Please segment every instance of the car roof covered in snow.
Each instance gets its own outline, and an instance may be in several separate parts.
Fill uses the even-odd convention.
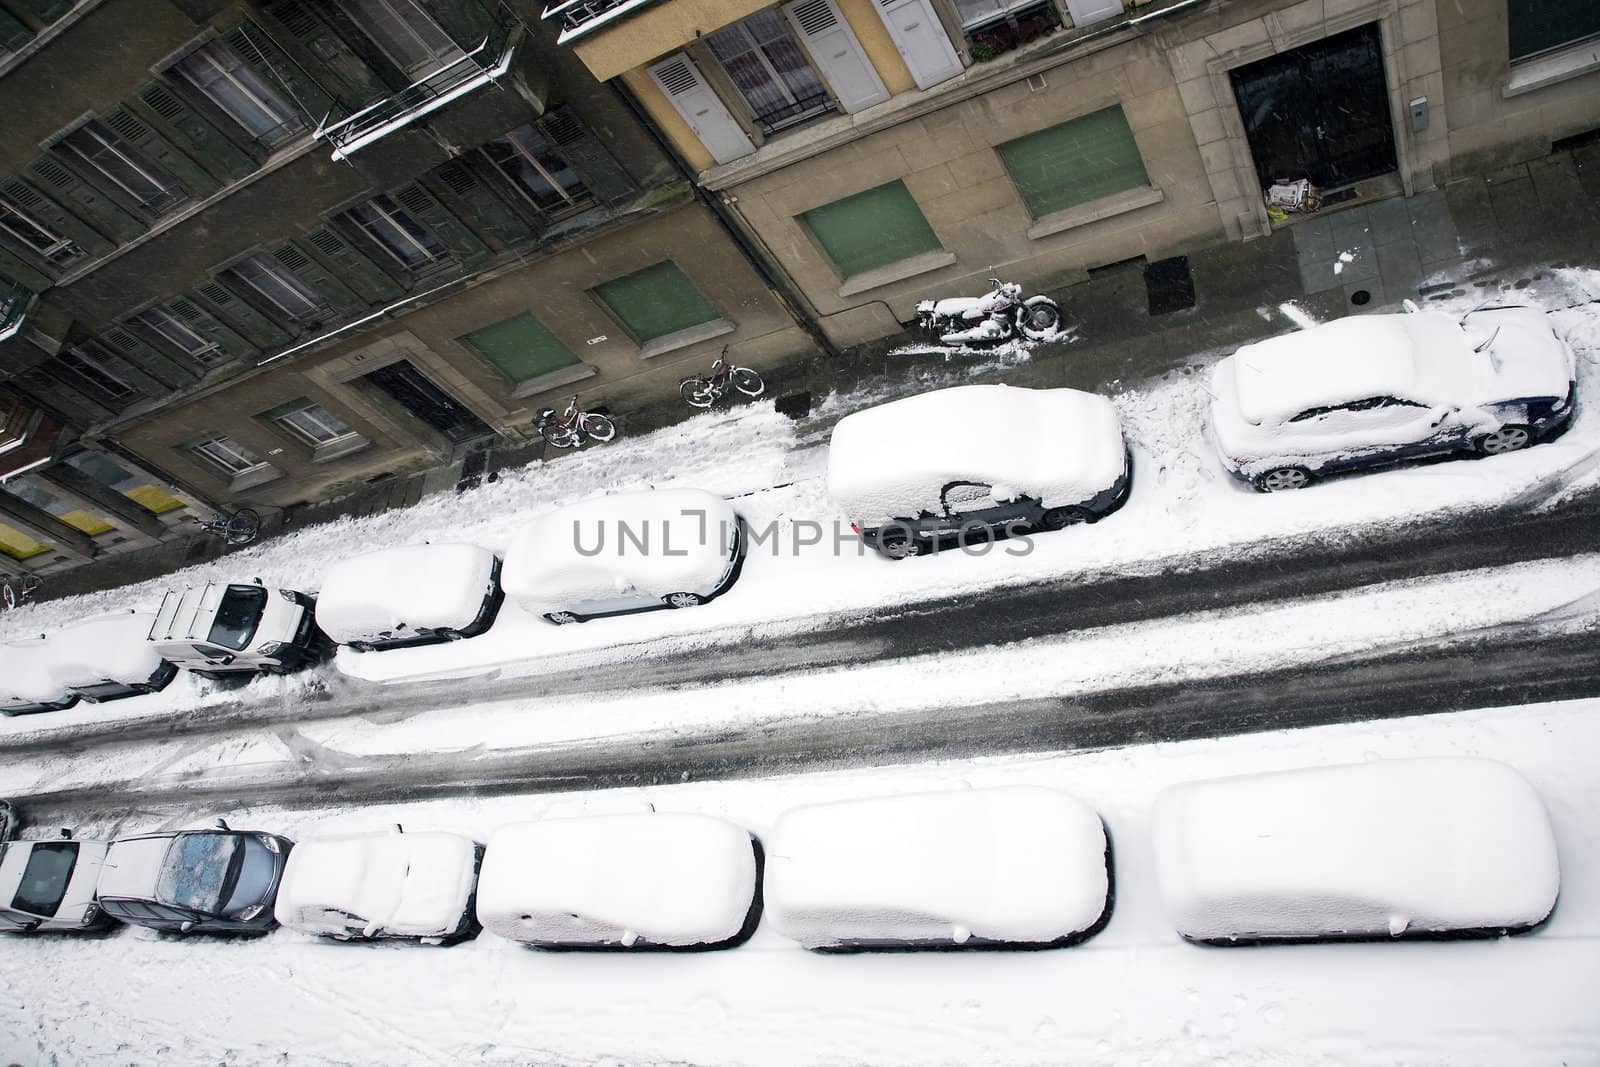
[[[805,806],[783,813],[768,844],[766,907],[780,933],[809,947],[858,942],[965,942],[969,937],[1002,942],[1047,943],[1090,931],[1106,912],[1109,890],[1106,835],[1098,814],[1070,795],[1043,787],[1016,786],[894,796]]]
[[[49,673],[52,680],[64,686],[80,687],[108,681],[131,684],[147,681],[163,662],[158,650],[146,640],[155,617],[149,612],[123,612],[98,616],[76,622],[51,635],[47,641]]]
[[[1553,908],[1560,883],[1556,845],[1546,810],[1534,789],[1513,769],[1494,760],[1422,757],[1185,783],[1168,789],[1157,797],[1152,820],[1157,872],[1169,917],[1183,936],[1203,940],[1384,936],[1404,933],[1526,927],[1542,921]]]
[[[40,703],[54,703],[70,696],[64,685],[57,681],[50,672],[48,642],[43,636],[0,644],[0,707]]]
[[[732,506],[720,496],[698,489],[673,488],[596,497],[535,517],[507,548],[502,580],[507,596],[534,613],[559,610],[587,600],[614,598],[634,592],[657,599],[675,592],[710,593],[727,569],[737,535],[738,517]]]
[[[974,482],[993,486],[997,501],[1023,496],[1039,497],[1047,507],[1081,504],[1113,485],[1125,470],[1126,450],[1116,410],[1107,398],[1073,389],[1033,389],[996,385],[971,385],[923,393],[846,415],[833,429],[828,460],[828,494],[851,518],[866,522],[916,518],[921,511],[940,513],[942,489],[953,482]]]
[[[100,876],[97,892],[102,898],[129,897],[139,899],[153,899],[167,852],[176,834],[153,834],[115,840],[108,851]]]
[[[476,845],[470,838],[446,832],[379,832],[329,836],[298,841],[289,855],[275,905],[275,915],[283,925],[319,932],[323,929],[307,913],[337,908],[394,932],[415,932],[419,937],[454,929],[472,893]]]
[[[720,819],[696,814],[647,812],[548,819],[502,827],[489,840],[479,883],[477,914],[485,929],[509,939],[552,944],[645,943],[661,945],[713,944],[730,939],[740,932],[753,900],[757,876],[752,839],[745,829]]]
[[[410,634],[425,629],[466,627],[475,619],[482,607],[494,569],[494,555],[489,550],[473,544],[450,543],[403,546],[373,551],[336,562],[324,573],[315,611],[317,625],[335,641],[350,642],[394,632],[403,625]]]

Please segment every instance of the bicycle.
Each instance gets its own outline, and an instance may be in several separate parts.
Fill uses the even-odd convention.
[[[540,412],[537,423],[540,434],[547,443],[559,448],[577,448],[590,439],[603,443],[612,440],[616,435],[616,427],[606,415],[581,411],[577,406],[577,395],[572,395],[564,413],[558,417],[553,409],[545,409]]]
[[[221,519],[206,520],[193,515],[190,520],[198,525],[203,532],[221,536],[231,545],[245,545],[255,540],[259,533],[262,522],[260,514],[251,508],[241,508]]]
[[[3,603],[5,609],[12,609],[30,600],[33,594],[42,584],[42,579],[35,575],[28,574],[19,576],[6,576],[0,579],[0,603]]]
[[[733,389],[752,398],[762,395],[765,389],[764,381],[758,373],[752,369],[732,365],[726,362],[728,346],[724,346],[720,357],[713,363],[710,376],[706,378],[697,377],[687,378],[680,383],[680,395],[690,405],[699,408],[709,408]]]

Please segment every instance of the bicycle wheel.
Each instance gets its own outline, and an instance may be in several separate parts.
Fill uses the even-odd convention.
[[[680,394],[685,401],[692,406],[699,408],[708,408],[713,404],[715,397],[707,382],[702,379],[695,378],[683,381],[680,386]]]
[[[16,591],[8,580],[3,586],[3,592],[0,592],[0,599],[2,599],[6,609],[11,609],[16,607],[18,600],[18,596]]]
[[[555,424],[548,424],[540,427],[540,434],[549,445],[559,448],[575,448],[579,441],[574,433],[566,428]]]
[[[735,386],[740,392],[748,396],[754,397],[762,395],[765,389],[765,385],[761,376],[754,370],[747,368],[736,368],[733,373],[732,379]]]
[[[596,414],[586,414],[583,418],[581,423],[583,432],[596,441],[605,442],[612,440],[616,435],[616,428],[608,417]]]
[[[241,508],[229,517],[223,528],[223,533],[227,542],[236,545],[248,544],[256,538],[261,526],[261,517],[258,512],[248,508]]]

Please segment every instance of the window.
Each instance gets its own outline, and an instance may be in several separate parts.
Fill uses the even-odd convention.
[[[162,307],[156,306],[136,314],[126,323],[133,331],[159,350],[171,350],[207,368],[225,362],[229,355],[215,343],[202,336],[181,320]]]
[[[835,265],[842,277],[847,278],[881,266],[940,249],[941,245],[913,198],[902,182],[896,181],[805,212],[800,218]]]
[[[187,198],[175,179],[150,162],[98,120],[91,120],[63,138],[56,150],[97,171],[149,211],[159,214],[171,209]]]
[[[291,139],[304,129],[304,125],[287,100],[224,45],[214,41],[203,45],[178,62],[172,70],[220,108],[261,144],[272,147]]]
[[[182,507],[182,503],[151,482],[150,478],[130,471],[100,452],[82,451],[69,456],[63,462],[103,486],[120,493],[157,515]]]
[[[417,76],[461,57],[464,53],[415,0],[340,0],[340,5],[396,66],[409,75]]]
[[[1120,106],[1114,106],[1000,145],[996,149],[1034,219],[1132,188],[1150,184],[1143,161]]]
[[[790,36],[779,11],[771,8],[709,35],[707,40],[718,61],[742,95],[758,124],[769,133],[832,109],[827,91],[797,42]]]
[[[38,541],[29,535],[3,522],[0,522],[0,554],[21,561],[50,551],[48,545]]]
[[[32,848],[10,907],[43,918],[54,917],[64,897],[78,857],[78,842],[36,842]]]
[[[578,359],[546,328],[530,314],[523,313],[468,334],[460,339],[498,369],[513,383],[523,382],[577,363]]]
[[[483,146],[483,151],[526,197],[541,209],[550,213],[559,213],[589,204],[591,197],[588,189],[545,136],[531,125],[525,125]]]
[[[206,640],[234,651],[242,651],[254,637],[268,601],[268,593],[264,587],[253,585],[228,585]]]
[[[400,265],[409,269],[414,269],[447,257],[447,251],[434,235],[416,221],[387,195],[380,195],[347,210],[344,214],[353,224],[361,229]]]
[[[138,390],[109,369],[110,357],[96,342],[86,340],[61,351],[56,358],[56,362],[103,394],[115,400],[124,400],[137,395]]]
[[[19,478],[13,477],[5,481],[5,489],[17,497],[92,537],[113,530],[113,525],[101,516],[82,509],[56,493],[44,481],[28,476]]]
[[[233,287],[252,292],[273,309],[289,320],[297,322],[312,318],[324,307],[319,296],[268,254],[259,253],[222,272],[221,277]]]
[[[1600,34],[1600,6],[1593,3],[1573,3],[1569,0],[1508,0],[1509,55],[1512,60],[1526,59]]]
[[[330,411],[306,399],[302,398],[263,413],[263,417],[271,420],[314,448],[354,435],[352,427]]]
[[[717,312],[695,288],[692,282],[670,260],[597,286],[594,292],[641,344],[645,342],[718,318]]]
[[[0,229],[9,234],[38,255],[53,263],[64,264],[83,255],[83,250],[72,241],[56,234],[41,223],[29,216],[8,200],[0,198]]]
[[[189,449],[215,466],[230,477],[264,466],[263,462],[251,451],[226,435],[216,434],[190,445]]]

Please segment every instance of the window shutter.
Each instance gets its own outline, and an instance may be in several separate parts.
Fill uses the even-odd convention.
[[[0,194],[60,235],[76,242],[92,258],[113,250],[115,245],[90,225],[20,179],[10,178],[0,180]]]
[[[265,9],[316,62],[316,69],[326,71],[341,85],[335,92],[345,103],[363,106],[386,96],[395,89],[404,88],[411,80],[395,67],[339,5],[322,0],[277,0]]]
[[[321,259],[329,264],[355,293],[370,303],[382,303],[399,298],[405,290],[374,262],[347,241],[330,226],[326,225],[306,233],[305,240]]]
[[[386,94],[387,90],[314,10],[315,5],[301,3],[297,0],[286,0],[266,7],[265,14],[276,24],[269,33],[268,24],[246,19],[225,36],[228,45],[274,84],[283,86],[305,112],[313,127],[334,109],[335,119]],[[308,62],[304,63],[288,54],[288,49],[298,49]],[[238,40],[248,52],[235,45]]]
[[[34,37],[32,30],[5,9],[0,8],[0,50],[18,50]]]
[[[200,307],[196,301],[184,296],[180,296],[168,302],[167,307],[171,313],[232,356],[239,357],[253,357],[258,351],[239,333]]]
[[[289,271],[318,294],[324,302],[342,317],[355,315],[367,311],[368,303],[314,258],[292,242],[288,242],[272,250],[273,256]]]
[[[577,171],[587,187],[600,199],[611,205],[633,197],[638,191],[637,184],[598,139],[593,136],[570,106],[561,106],[540,120],[544,132],[558,147],[558,151]]]
[[[879,0],[875,7],[919,88],[926,89],[961,73],[963,69],[959,58],[928,0]]]
[[[104,341],[101,334],[99,342],[88,354],[98,361],[103,363],[110,372],[134,388],[140,396],[117,401],[119,405],[124,407],[142,397],[148,398],[161,397],[173,390],[169,386],[128,358],[126,353]]]
[[[141,235],[146,228],[134,215],[82,179],[57,160],[48,156],[42,156],[28,165],[27,170],[49,193],[77,212],[117,244],[132,240]]]
[[[854,112],[888,99],[888,92],[833,0],[797,0],[784,6],[783,10],[818,70],[828,82],[842,109],[847,112]]]
[[[685,53],[679,53],[650,67],[649,73],[716,162],[724,164],[755,152],[754,145]]]
[[[41,292],[52,285],[52,281],[49,277],[10,252],[5,247],[0,247],[0,277],[0,287],[10,280],[20,284],[35,292]]]
[[[195,150],[195,154],[226,178],[237,180],[246,177],[256,169],[256,160],[231,140],[213,123],[187,102],[179,90],[160,81],[153,81],[140,90],[138,96],[145,110],[157,120],[175,132]]]
[[[198,379],[199,373],[185,363],[179,363],[147,345],[130,331],[120,326],[115,326],[100,332],[99,337],[106,347],[131,364],[143,371],[169,389],[176,389],[187,385]]]
[[[194,293],[220,320],[231,325],[258,349],[266,350],[290,340],[287,332],[235,294],[216,278],[204,278],[194,286]]]
[[[1074,26],[1083,27],[1122,14],[1124,10],[1122,0],[1066,0],[1066,5]]]
[[[55,372],[52,367],[42,367],[21,377],[31,393],[47,397],[52,406],[60,409],[79,425],[90,425],[116,413],[106,403],[91,397]]]
[[[466,52],[474,51],[493,31],[493,22],[487,10],[476,0],[423,0],[423,7],[431,13],[436,23]]]
[[[120,107],[103,116],[104,124],[135,147],[153,163],[177,180],[192,197],[201,198],[209,195],[220,187],[219,182],[152,127],[139,118],[128,107]]]
[[[423,186],[415,183],[399,190],[392,194],[396,202],[436,236],[443,245],[466,267],[476,266],[490,258],[491,252],[478,237]]]
[[[505,247],[511,247],[534,236],[534,227],[499,195],[492,186],[483,182],[467,163],[471,156],[457,159],[435,170],[434,176],[469,212],[475,221]]]
[[[67,12],[73,5],[76,0],[20,0],[22,6],[31,12],[42,21],[51,22]]]

